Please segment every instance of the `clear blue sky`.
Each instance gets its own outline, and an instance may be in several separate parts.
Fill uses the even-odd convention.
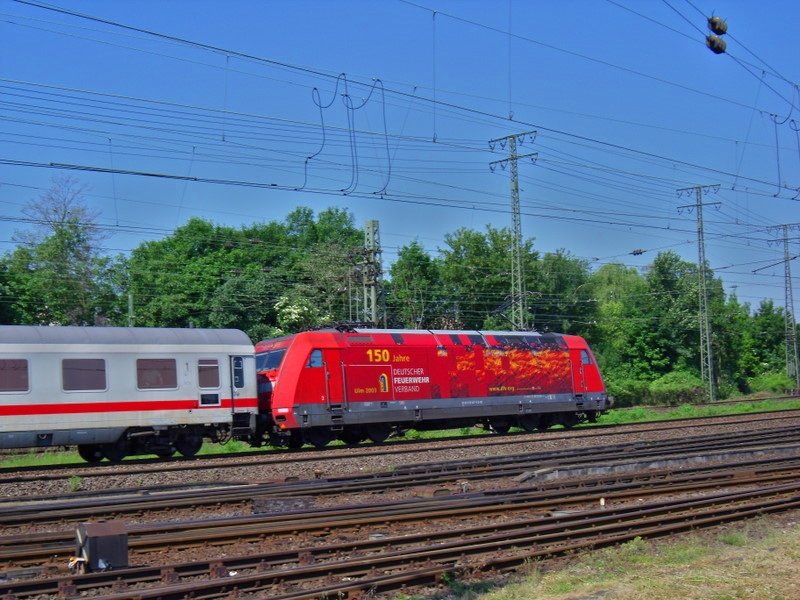
[[[433,253],[456,228],[510,227],[508,171],[488,167],[507,152],[488,140],[536,129],[536,139],[518,147],[520,153],[538,152],[537,162],[519,161],[523,233],[541,252],[563,248],[598,265],[613,261],[643,267],[662,249],[674,249],[689,261],[697,258],[695,214],[677,209],[695,199],[677,196],[676,189],[699,184],[720,184],[720,191],[705,198],[721,205],[705,208],[707,256],[712,267],[743,300],[755,305],[764,297],[784,304],[783,265],[751,273],[784,258],[767,226],[800,222],[800,156],[796,33],[800,24],[800,2],[605,0],[563,2],[403,0],[359,1],[61,1],[46,6],[93,17],[89,19],[10,0],[0,1],[0,251],[10,250],[21,207],[49,187],[50,177],[63,171],[7,163],[66,164],[232,182],[223,184],[86,171],[72,173],[91,187],[86,199],[114,234],[105,242],[110,252],[127,252],[143,240],[162,237],[194,215],[232,226],[281,219],[296,206],[348,208],[360,227],[366,219],[379,219],[386,267],[400,247],[416,239]],[[714,55],[704,46],[705,18],[713,10],[729,24],[728,55]],[[800,254],[800,232],[794,230],[791,255]],[[800,264],[791,263],[797,284]]]

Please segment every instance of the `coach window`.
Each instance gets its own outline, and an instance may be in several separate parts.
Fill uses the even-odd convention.
[[[198,380],[200,388],[215,389],[220,387],[219,363],[217,359],[200,359],[198,362]]]
[[[177,371],[175,359],[137,359],[136,363],[137,373],[137,386],[139,390],[154,389],[173,389],[177,388]]]
[[[322,350],[316,349],[311,352],[306,366],[312,368],[319,368],[323,366]]]
[[[0,359],[0,392],[25,392],[29,391],[29,386],[28,363],[27,359]]]
[[[106,365],[104,359],[62,359],[62,379],[64,391],[101,391],[107,389],[106,380]]]
[[[592,363],[592,359],[587,350],[581,350],[581,364],[584,365],[591,365]]]

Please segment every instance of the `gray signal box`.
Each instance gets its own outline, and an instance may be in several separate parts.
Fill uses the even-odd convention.
[[[84,560],[85,570],[95,572],[128,567],[128,537],[124,521],[107,521],[101,522],[80,523],[76,531],[77,557]]]

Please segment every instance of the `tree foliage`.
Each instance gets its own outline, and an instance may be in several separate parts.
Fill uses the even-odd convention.
[[[4,323],[37,324],[128,324],[128,298],[133,300],[133,324],[142,326],[240,328],[257,340],[351,318],[363,292],[357,275],[365,260],[364,236],[346,210],[297,208],[283,220],[232,228],[193,218],[163,239],[141,243],[125,260],[102,252],[103,230],[83,201],[84,187],[70,177],[54,179],[51,189],[24,209],[31,227],[17,236],[18,246],[0,258],[0,319]],[[628,402],[655,400],[679,390],[685,397],[701,394],[698,303],[699,275],[697,266],[673,252],[661,252],[644,271],[611,263],[592,270],[588,262],[562,250],[540,254],[528,239],[521,248],[530,323],[537,329],[582,335],[590,341],[612,391]],[[384,300],[391,326],[412,328],[509,329],[512,240],[510,229],[487,227],[482,231],[461,228],[446,236],[444,246],[431,254],[416,241],[400,248],[386,278]],[[766,299],[754,310],[734,295],[726,296],[721,282],[706,265],[715,362],[714,376],[723,394],[737,389],[770,388],[784,381],[784,310]]]

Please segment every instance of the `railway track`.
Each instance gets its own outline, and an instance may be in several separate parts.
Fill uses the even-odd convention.
[[[316,523],[309,523],[309,515],[295,515],[295,523],[286,522],[287,514],[274,517],[296,534],[303,528],[324,528],[341,533],[345,523],[352,527],[367,527],[376,520],[388,526],[404,519],[416,522],[465,517],[465,511],[514,512],[514,517],[470,527],[446,527],[398,536],[363,537],[359,540],[257,553],[245,557],[126,569],[103,573],[0,585],[2,597],[31,598],[57,594],[65,598],[91,591],[107,598],[147,598],[222,597],[236,590],[243,594],[263,593],[268,598],[315,598],[327,593],[335,594],[359,591],[389,591],[397,586],[428,584],[445,573],[492,569],[509,570],[531,559],[550,557],[581,549],[618,543],[638,536],[647,537],[665,535],[767,513],[800,508],[800,482],[797,463],[760,471],[747,467],[748,477],[742,476],[742,469],[719,469],[671,480],[647,488],[619,490],[597,479],[595,492],[569,497],[556,493],[547,499],[547,490],[536,490],[540,498],[528,497],[536,509],[532,513],[521,496],[504,494],[486,500],[486,506],[480,507],[475,498],[465,498],[459,503],[452,500],[426,500],[417,506],[371,507],[363,514],[316,516]],[[643,493],[651,494],[669,493],[671,499],[597,509],[597,497],[615,500]],[[756,489],[721,492],[698,498],[674,497],[676,493],[702,490],[715,479],[724,486],[760,484]],[[261,535],[277,535],[268,526]],[[161,543],[187,543],[171,539]],[[791,481],[782,483],[779,473]]]
[[[734,440],[717,440],[726,451],[714,464],[689,467],[686,461],[696,454],[698,447],[709,453],[708,438],[694,438],[681,455],[676,446],[667,451],[663,443],[659,448],[627,449],[624,460],[610,462],[607,456],[574,456],[550,465],[566,473],[564,478],[548,482],[552,472],[545,467],[531,485],[522,485],[523,481],[512,488],[468,493],[470,478],[466,471],[454,470],[457,466],[409,466],[413,479],[399,473],[400,485],[422,484],[430,496],[443,491],[443,497],[339,507],[258,515],[249,514],[232,517],[173,523],[139,523],[128,526],[131,553],[154,552],[169,546],[213,543],[219,544],[271,535],[299,534],[335,528],[373,526],[389,520],[395,522],[431,519],[433,509],[440,518],[484,516],[494,511],[547,510],[564,504],[596,503],[601,497],[610,501],[669,493],[701,492],[730,485],[741,486],[788,481],[800,478],[800,445],[794,442],[784,446],[786,456],[748,460],[733,452]],[[366,483],[372,491],[386,489],[388,483],[355,478],[350,489],[341,482],[300,482],[296,485],[230,490],[221,489],[217,497],[201,491],[203,501],[218,504],[241,503],[242,510],[252,512],[253,498],[282,505],[278,499],[316,496],[333,492],[343,497],[347,490],[362,492]],[[39,566],[51,560],[65,558],[73,552],[74,530],[0,536],[0,562],[21,567]],[[52,507],[54,512],[48,516],[42,511],[47,507],[24,504],[16,512],[6,511],[5,522],[25,522],[35,518],[64,524],[69,519],[76,523],[99,511],[94,507]],[[531,473],[530,469],[542,467],[547,462],[524,456],[522,462],[499,461],[494,470],[483,463],[469,465],[472,474],[480,479],[507,479]],[[170,497],[110,508],[100,505],[105,512],[137,511],[176,506],[180,501],[197,502],[192,498]],[[679,474],[665,468],[636,473],[650,462],[654,453],[664,462],[670,456],[682,466]],[[776,440],[796,439],[797,431],[783,432],[781,437],[759,441],[758,449],[768,442],[773,451],[779,450]],[[575,473],[598,468],[598,463],[605,465],[608,475],[576,478]],[[740,452],[749,455],[754,447],[738,439]],[[737,465],[722,462],[722,456],[732,453]]]
[[[773,449],[781,445],[792,446],[800,437],[800,425],[764,431],[697,436],[678,440],[657,440],[605,446],[601,448],[582,448],[553,452],[544,452],[436,463],[425,463],[400,466],[393,471],[352,476],[288,482],[269,481],[255,484],[235,484],[176,491],[173,486],[162,486],[143,489],[113,490],[91,494],[71,494],[64,498],[36,497],[4,499],[0,504],[0,526],[78,522],[82,520],[116,518],[129,514],[153,513],[159,511],[171,512],[176,509],[218,505],[227,507],[251,502],[254,497],[273,498],[300,496],[328,496],[450,484],[460,481],[470,482],[515,477],[524,472],[566,464],[607,465],[623,458],[627,461],[661,459],[667,456],[687,456],[722,451]]]
[[[349,448],[333,447],[321,451],[310,449],[288,452],[245,452],[233,459],[230,454],[210,455],[188,459],[184,458],[162,459],[142,459],[125,462],[121,464],[102,463],[95,465],[82,464],[46,465],[15,468],[0,468],[0,484],[20,484],[29,482],[67,480],[72,477],[89,478],[115,477],[122,472],[128,475],[141,475],[172,472],[204,471],[217,462],[228,468],[261,466],[275,466],[277,471],[281,465],[320,461],[321,456],[327,458],[354,458],[353,450]],[[507,446],[510,442],[526,440],[536,441],[570,439],[579,435],[586,439],[595,439],[629,433],[639,433],[652,430],[665,431],[682,431],[707,427],[710,419],[724,424],[745,421],[749,424],[775,422],[800,416],[800,410],[788,410],[738,415],[729,415],[711,418],[705,417],[615,425],[595,425],[584,427],[579,426],[574,431],[552,430],[537,433],[515,432],[509,434],[485,436],[460,436],[439,441],[425,440],[397,440],[385,445],[366,445],[358,448],[358,455],[379,456],[400,456],[418,451],[421,446],[433,446],[435,450],[447,450],[463,448],[466,443],[471,447],[492,447]]]

